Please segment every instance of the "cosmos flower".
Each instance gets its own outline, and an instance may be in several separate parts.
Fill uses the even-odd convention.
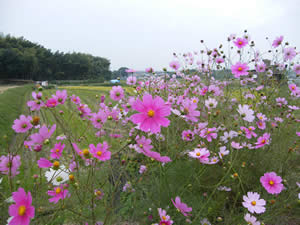
[[[261,222],[257,221],[256,217],[252,216],[248,213],[244,216],[244,218],[247,223],[247,224],[252,225],[260,225],[260,223]]]
[[[138,99],[132,104],[132,108],[140,113],[136,114],[135,114],[130,117],[130,118],[133,123],[138,124],[141,130],[146,132],[150,131],[153,133],[159,133],[161,129],[161,126],[165,127],[169,127],[170,121],[166,118],[165,117],[170,115],[171,113],[171,109],[169,105],[165,104],[164,100],[161,97],[157,96],[154,98],[149,94],[147,94],[143,96],[143,101],[142,101]]]
[[[10,205],[9,210],[9,215],[14,218],[9,221],[9,225],[29,225],[31,219],[34,218],[35,213],[35,209],[32,205],[32,197],[30,192],[29,191],[27,195],[23,188],[19,188],[17,192],[13,192],[12,195],[13,201],[14,199],[15,204]]]
[[[59,169],[55,170],[51,168],[49,169],[51,170],[46,171],[45,175],[48,182],[51,182],[52,184],[57,186],[62,184],[68,181],[69,179],[69,173],[66,172],[66,169],[64,165],[61,165]],[[76,164],[75,165],[76,167]]]
[[[31,129],[34,126],[31,124],[32,118],[31,116],[27,116],[27,117],[23,115],[22,114],[19,118],[19,119],[14,120],[14,123],[12,127],[15,132],[18,133],[24,133]]]
[[[103,144],[99,143],[98,143],[96,147],[92,144],[89,145],[90,151],[93,157],[97,158],[100,161],[106,161],[110,159],[111,157],[111,153],[112,152],[108,151],[109,146],[108,146],[107,142],[104,141]]]
[[[264,62],[260,62],[262,63],[256,65],[256,70],[257,72],[261,72],[261,73],[266,71],[266,66]]]
[[[190,216],[192,215],[187,213],[192,211],[192,208],[187,206],[185,203],[181,202],[180,197],[177,196],[175,199],[175,203],[172,198],[171,200],[172,202],[175,207],[185,216]]]
[[[131,85],[135,85],[137,80],[135,76],[129,76],[127,79],[126,84]]]
[[[57,143],[53,146],[55,147],[50,150],[51,152],[50,157],[53,159],[59,159],[61,157],[63,149],[64,149],[65,145],[66,144],[61,144],[60,142],[58,143]]]
[[[272,45],[275,49],[276,48],[280,45],[281,45],[282,42],[284,37],[283,36],[279,36],[281,37],[277,37],[273,42]]]
[[[279,176],[274,172],[269,172],[271,173],[265,173],[264,176],[261,177],[260,180],[261,183],[268,193],[273,194],[278,194],[282,191],[284,187],[282,183],[282,178]]]
[[[113,86],[111,91],[110,92],[110,98],[115,101],[117,101],[121,100],[124,96],[124,91],[122,87],[120,86]]]
[[[59,200],[64,199],[68,197],[70,197],[69,191],[62,185],[58,186],[60,187],[54,187],[54,190],[50,190],[46,193],[50,196],[51,196],[53,197],[49,199],[49,202],[53,202],[54,204],[58,203]]]
[[[260,195],[258,193],[254,192],[248,192],[246,197],[246,195],[243,196],[243,198],[244,202],[242,203],[244,207],[248,209],[249,212],[254,213],[259,213],[257,214],[263,213],[265,212],[265,208],[266,202],[264,199],[260,199]]]
[[[238,111],[241,116],[243,119],[244,120],[250,122],[251,122],[255,119],[254,112],[252,109],[250,109],[248,105],[240,105],[239,103],[238,107]]]
[[[240,49],[247,45],[248,44],[248,40],[245,38],[237,38],[235,42],[234,40],[235,47],[236,46]]]
[[[3,154],[0,158],[0,172],[3,174],[10,175],[10,177],[13,177],[20,173],[19,172],[18,170],[21,164],[21,159],[19,155],[11,156],[13,155],[9,155],[5,156]]]
[[[61,90],[57,90],[56,93],[56,95],[52,95],[53,98],[57,100],[56,101],[59,103],[57,104],[64,104],[68,96],[67,95],[67,91],[65,90],[59,91]]]
[[[290,60],[292,60],[297,54],[295,50],[295,48],[291,47],[287,48],[285,48],[284,51],[284,59],[285,61]]]
[[[247,64],[245,63],[237,62],[236,64],[231,66],[231,71],[235,78],[240,78],[240,76],[245,76],[249,74],[248,69],[249,71],[249,68]]]
[[[180,68],[180,63],[177,61],[172,61],[172,63],[171,61],[169,65],[172,69],[177,70]]]

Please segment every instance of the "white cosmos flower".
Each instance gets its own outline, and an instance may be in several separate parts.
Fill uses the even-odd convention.
[[[68,181],[69,177],[69,173],[65,172],[67,171],[65,167],[66,166],[61,166],[60,169],[56,170],[51,169],[51,167],[49,171],[46,171],[45,175],[47,179],[47,181],[52,183],[53,185],[57,185],[57,186]]]
[[[240,103],[238,106],[238,110],[237,110],[241,116],[242,116],[243,120],[250,122],[251,122],[255,119],[254,112],[252,109],[250,109],[248,105],[243,105],[243,107]]]

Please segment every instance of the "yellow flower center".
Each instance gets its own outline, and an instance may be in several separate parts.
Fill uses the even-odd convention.
[[[238,44],[241,45],[244,43],[241,41],[239,41]]]
[[[196,154],[196,156],[200,156],[201,155],[198,151]]]
[[[194,98],[193,103],[197,103],[197,100],[195,99]]]
[[[96,195],[100,196],[102,193],[102,192],[98,190],[97,192],[96,190]]]
[[[207,134],[210,134],[211,133],[208,129],[207,132]]]
[[[21,216],[23,216],[24,215],[26,211],[26,207],[23,205],[21,205],[18,210],[18,214]]]
[[[293,86],[290,88],[293,90],[295,90],[295,87]]]
[[[264,138],[261,142],[263,144],[267,143],[266,142]]]
[[[57,187],[55,191],[56,193],[57,194],[61,193],[61,189],[58,187],[58,189]]]
[[[270,180],[269,183],[271,185],[275,184],[274,183],[274,181]]]
[[[239,66],[238,71],[242,71],[243,69],[244,68],[240,67]]]
[[[164,216],[161,217],[163,218],[161,219],[166,220],[166,217]]]
[[[73,174],[70,174],[69,176],[69,180],[73,181],[75,178]]]
[[[155,114],[156,113],[152,110],[149,110],[147,114],[149,117],[153,117]]]
[[[89,150],[88,149],[84,149],[83,151],[83,155],[86,157],[90,156],[89,155]]]
[[[97,155],[100,156],[102,155],[102,152],[101,151],[97,151]]]
[[[189,113],[189,110],[186,106],[184,109],[184,113],[187,114]]]
[[[59,152],[60,150],[58,148],[54,151]]]
[[[59,167],[60,165],[61,164],[57,161],[54,161],[53,163],[53,167]]]
[[[250,127],[249,130],[250,131],[253,129]]]
[[[251,203],[254,207],[256,205],[256,201],[252,201]]]

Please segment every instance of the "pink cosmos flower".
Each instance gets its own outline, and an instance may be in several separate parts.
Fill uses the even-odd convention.
[[[243,196],[243,198],[244,202],[242,203],[244,207],[248,209],[249,212],[254,213],[259,213],[257,214],[263,213],[265,212],[265,208],[266,202],[264,199],[260,199],[260,195],[258,193],[254,192],[248,192],[246,197],[246,195]]]
[[[139,171],[140,174],[144,173],[147,169],[148,168],[144,165],[141,165]]]
[[[249,224],[252,225],[260,225],[260,223],[261,222],[257,221],[256,217],[252,216],[248,213],[244,216],[245,221]]]
[[[173,222],[170,217],[169,214],[168,216],[166,210],[164,210],[160,208],[158,208],[158,210],[159,216],[162,221],[161,220],[160,225],[162,224],[163,225],[164,222],[165,224],[166,225],[173,224]]]
[[[264,62],[260,62],[262,63],[256,65],[256,71],[258,72],[262,72],[260,73],[265,72],[266,68],[266,66]]]
[[[53,108],[57,106],[58,104],[58,102],[56,98],[51,98],[47,100],[46,105],[48,108]]]
[[[300,75],[300,64],[295,64],[293,67],[293,71],[297,74],[295,75]]]
[[[259,129],[264,130],[266,127],[266,123],[262,120],[260,120],[256,123]]]
[[[53,163],[47,159],[45,158],[41,158],[36,162],[38,163],[38,167],[41,168],[49,168],[53,166]]]
[[[76,105],[80,104],[81,101],[79,97],[74,95],[74,93],[70,98],[72,102],[76,104]]]
[[[57,90],[56,93],[56,95],[52,95],[53,98],[57,100],[56,101],[59,103],[57,104],[64,104],[65,100],[66,102],[67,96],[67,91],[65,90],[59,91],[61,90]]]
[[[285,98],[281,98],[279,97],[277,98],[276,99],[277,105],[280,107],[284,106],[282,105],[287,105],[288,103],[286,99]]]
[[[19,188],[17,192],[13,192],[12,195],[13,201],[14,199],[15,204],[10,205],[9,210],[9,215],[14,218],[9,222],[9,225],[29,225],[32,218],[34,218],[35,213],[35,209],[32,205],[32,197],[30,192],[29,191],[27,195],[23,188]]]
[[[263,136],[259,137],[256,143],[254,144],[256,144],[255,148],[260,148],[267,144],[270,144],[270,134],[268,133],[264,133]]]
[[[9,155],[7,156],[4,156],[4,155],[0,157],[0,172],[3,174],[10,175],[10,177],[13,177],[20,173],[19,172],[18,170],[21,164],[21,160],[19,155],[13,156]]]
[[[210,141],[211,143],[212,139],[216,139],[217,137],[217,133],[214,132],[218,129],[214,128],[204,128],[204,129],[200,131],[200,137],[205,138],[206,138],[209,143]]]
[[[281,37],[277,37],[273,42],[272,45],[275,49],[276,48],[280,45],[281,45],[281,44],[283,40],[283,36],[279,36]]]
[[[57,143],[53,146],[55,147],[51,149],[51,152],[50,157],[53,159],[59,159],[61,157],[63,149],[64,149],[65,145],[66,144]]]
[[[291,47],[287,48],[285,48],[284,51],[284,59],[285,61],[290,60],[292,60],[297,54],[295,50],[295,48]]]
[[[107,113],[104,111],[100,109],[99,109],[98,113],[93,113],[92,112],[91,117],[90,121],[91,120],[94,127],[98,129],[102,128],[102,125],[106,122],[107,118]]]
[[[220,64],[224,62],[224,59],[219,57],[217,58],[215,59],[217,60],[215,60],[217,64]]]
[[[273,194],[278,194],[282,191],[284,187],[282,183],[282,178],[279,176],[274,172],[269,172],[271,173],[265,173],[264,176],[261,177],[260,180],[261,183],[268,193]]]
[[[154,71],[155,70],[151,67],[147,68],[144,70],[148,73],[153,73]]]
[[[129,76],[127,79],[126,84],[131,85],[135,85],[137,80],[136,77],[132,76]]]
[[[40,110],[41,107],[45,105],[44,104],[42,100],[41,102],[42,94],[40,91],[38,94],[36,92],[32,92],[32,96],[34,100],[29,101],[27,102],[27,106],[30,107],[31,112],[32,111]]]
[[[298,94],[296,93],[300,91],[300,89],[296,86],[298,85],[291,83],[293,84],[289,84],[289,86],[288,86],[290,90],[292,95],[296,96]]]
[[[240,143],[233,141],[231,143],[231,147],[235,149],[242,149],[243,147],[244,146],[240,145]]]
[[[240,127],[243,132],[244,130],[245,134],[245,135],[247,139],[251,139],[253,137],[251,136],[256,137],[257,137],[257,134],[254,132],[253,132],[255,129],[255,127],[251,126],[248,128],[241,126],[243,127]]]
[[[113,86],[111,91],[110,92],[110,98],[115,101],[117,101],[121,100],[124,96],[124,91],[122,87],[120,86]]]
[[[237,62],[236,64],[231,66],[231,71],[235,78],[240,78],[240,76],[245,76],[249,74],[248,69],[249,71],[249,68],[247,64],[245,63]]]
[[[99,143],[98,143],[96,147],[92,144],[89,145],[90,151],[91,154],[100,161],[106,161],[110,159],[111,157],[111,153],[112,152],[108,151],[109,147],[107,143],[107,142],[104,141],[103,144]]]
[[[187,212],[191,212],[192,210],[192,208],[187,206],[186,204],[181,202],[180,197],[177,196],[175,199],[175,203],[172,198],[171,200],[172,202],[175,207],[185,216],[191,216],[191,214],[187,214]]]
[[[151,144],[151,139],[145,139],[147,138],[143,136],[141,137],[137,136],[136,138],[137,146],[136,144],[137,150],[137,152],[141,153],[143,151],[149,151],[154,147]]]
[[[172,160],[167,156],[161,156],[158,152],[150,151],[143,151],[142,153],[146,156],[151,158],[157,161],[164,163],[171,162]]]
[[[234,40],[234,44],[240,49],[247,45],[248,44],[248,40],[245,38],[237,38],[235,42]]]
[[[30,146],[37,145],[41,145],[43,144],[45,140],[49,139],[55,130],[56,128],[56,124],[54,124],[50,129],[45,125],[43,125],[40,129],[38,133],[35,133],[33,134],[29,137],[31,140],[27,142]]]
[[[54,190],[50,190],[46,193],[50,196],[51,196],[53,197],[49,199],[49,202],[53,202],[54,204],[59,203],[57,202],[61,199],[64,199],[68,197],[70,197],[69,191],[63,187],[65,186],[63,185],[58,186],[60,187],[54,187]]]
[[[153,133],[159,133],[161,129],[161,126],[165,127],[169,127],[170,121],[166,118],[165,117],[170,115],[171,113],[171,107],[165,103],[163,99],[161,97],[157,96],[153,99],[151,95],[147,94],[143,96],[143,101],[142,101],[138,99],[132,104],[132,108],[140,113],[136,114],[135,114],[130,117],[130,118],[133,123],[138,124],[141,130],[146,132],[150,131]]]
[[[190,130],[184,130],[182,133],[182,140],[187,141],[192,141],[194,138],[194,133]]]
[[[23,115],[21,115],[19,119],[14,120],[14,123],[12,127],[16,133],[24,133],[31,129],[34,126],[31,124],[32,118],[31,116],[27,116],[27,117]]]
[[[79,114],[81,118],[90,116],[91,114],[91,110],[88,106],[87,104],[79,104],[78,108],[77,109],[79,110]]]
[[[180,63],[177,61],[172,61],[172,63],[171,61],[169,65],[172,69],[177,70],[180,68]]]
[[[184,115],[187,120],[191,120],[193,122],[197,122],[198,120],[199,119],[195,118],[200,116],[200,111],[196,110],[198,106],[190,100],[189,99],[185,99],[182,103],[181,110],[182,111]]]
[[[188,155],[192,158],[200,159],[198,160],[202,163],[208,162],[209,160],[210,153],[208,149],[204,148],[196,148],[192,151],[187,153],[189,154]]]

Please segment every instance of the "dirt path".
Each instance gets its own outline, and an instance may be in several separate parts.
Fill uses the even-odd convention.
[[[12,88],[19,87],[17,86],[13,86],[5,85],[1,86],[0,84],[0,94],[9,89]]]

